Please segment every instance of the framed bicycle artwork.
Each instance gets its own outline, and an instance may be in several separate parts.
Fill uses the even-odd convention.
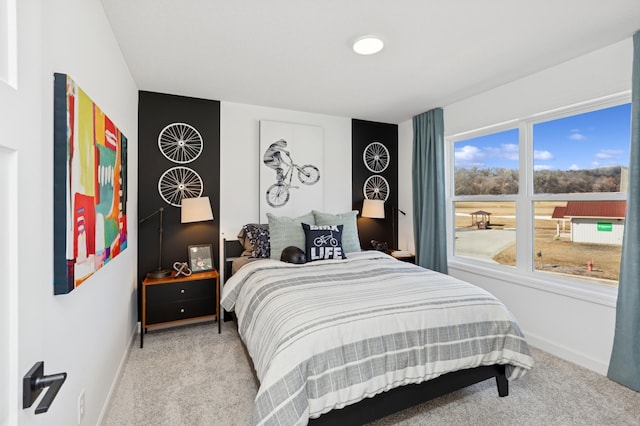
[[[212,259],[213,255],[212,244],[200,244],[198,245],[189,245],[188,247],[189,267],[193,273],[208,271],[213,270],[214,264]]]
[[[323,131],[322,127],[262,120],[260,124],[260,215],[262,224],[267,221],[266,213],[282,216],[296,217],[306,213],[313,209],[322,211],[323,205]]]

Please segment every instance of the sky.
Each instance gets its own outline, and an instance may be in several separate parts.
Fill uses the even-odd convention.
[[[612,107],[537,124],[533,126],[534,170],[576,170],[612,166],[628,166],[629,158],[631,103]],[[455,166],[467,168],[475,167],[482,168],[518,168],[519,149],[518,144],[518,128],[493,134],[455,142]]]

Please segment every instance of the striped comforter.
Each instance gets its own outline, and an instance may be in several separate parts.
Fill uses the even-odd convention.
[[[319,261],[298,265],[269,260],[247,264],[228,280],[223,289],[222,306],[228,311],[236,311],[239,332],[253,361],[260,384],[254,404],[254,425],[283,425],[306,424],[309,419],[405,384],[422,382],[452,371],[490,364],[505,364],[508,379],[520,378],[533,364],[531,353],[516,321],[504,305],[488,292],[452,277],[398,261],[380,252],[348,253],[348,259]]]

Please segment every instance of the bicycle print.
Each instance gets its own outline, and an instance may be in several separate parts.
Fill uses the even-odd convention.
[[[263,156],[263,161],[265,165],[273,169],[276,174],[276,182],[269,187],[266,192],[266,200],[269,206],[276,208],[286,205],[290,197],[290,189],[297,189],[300,187],[292,185],[293,175],[295,173],[299,182],[305,185],[312,185],[316,183],[320,180],[320,174],[319,170],[316,166],[309,164],[301,166],[295,163],[287,149],[287,142],[283,139],[279,139],[267,148]]]
[[[325,246],[328,242],[331,246],[335,247],[339,244],[337,239],[333,236],[333,232],[329,233],[331,234],[323,235],[319,236],[314,239],[313,242],[316,247]]]

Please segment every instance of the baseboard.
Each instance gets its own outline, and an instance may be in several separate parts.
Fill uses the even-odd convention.
[[[127,347],[123,354],[113,381],[111,385],[96,424],[98,425],[102,425],[109,408],[112,399],[117,389],[123,374],[123,370],[126,364],[129,355],[134,345],[137,341],[136,337],[138,333],[140,323],[138,321],[131,332],[128,346]]]
[[[574,350],[523,330],[527,341],[530,345],[549,353],[562,359],[573,363],[605,376],[607,375],[608,367],[608,362],[603,362],[578,352]]]

